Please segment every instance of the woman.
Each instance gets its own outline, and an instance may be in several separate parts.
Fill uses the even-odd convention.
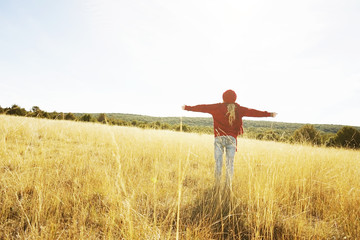
[[[226,151],[226,184],[230,187],[234,170],[233,165],[235,153],[237,149],[237,136],[242,135],[243,134],[242,117],[275,117],[278,113],[263,111],[261,111],[240,106],[239,104],[235,103],[237,96],[233,90],[228,90],[223,93],[223,103],[189,106],[185,105],[181,108],[185,110],[197,112],[210,113],[213,118],[215,140],[214,147],[214,154],[216,166],[215,167],[215,175],[216,183],[219,184],[221,179],[222,165],[224,150]]]

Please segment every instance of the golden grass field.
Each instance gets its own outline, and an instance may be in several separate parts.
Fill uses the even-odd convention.
[[[237,239],[360,239],[360,151],[337,149],[261,141],[239,138],[235,164],[235,174],[231,192],[214,190],[213,136],[157,130],[149,130],[89,123],[16,117],[0,115],[0,239]]]

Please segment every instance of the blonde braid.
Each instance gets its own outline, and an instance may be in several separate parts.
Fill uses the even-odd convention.
[[[227,114],[225,115],[229,115],[229,122],[232,127],[233,121],[234,121],[236,116],[235,115],[235,104],[231,103],[232,104],[228,104],[227,107]]]

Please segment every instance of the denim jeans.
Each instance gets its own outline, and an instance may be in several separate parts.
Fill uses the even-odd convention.
[[[234,171],[234,159],[236,151],[236,140],[234,137],[230,136],[217,136],[219,137],[215,137],[214,147],[215,167],[215,175],[216,183],[219,184],[221,179],[224,150],[226,151],[226,184],[230,187]]]

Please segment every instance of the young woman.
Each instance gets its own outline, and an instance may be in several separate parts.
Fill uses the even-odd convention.
[[[212,115],[213,119],[215,140],[214,145],[215,169],[215,175],[216,183],[219,184],[221,177],[224,148],[226,153],[226,185],[231,186],[234,169],[233,165],[235,153],[237,149],[237,136],[242,135],[243,134],[242,117],[275,117],[278,113],[263,111],[261,111],[240,106],[239,104],[235,103],[237,96],[233,90],[228,90],[223,93],[223,103],[211,104],[207,104],[192,106],[183,105],[182,109],[184,110],[198,112],[208,113]]]

